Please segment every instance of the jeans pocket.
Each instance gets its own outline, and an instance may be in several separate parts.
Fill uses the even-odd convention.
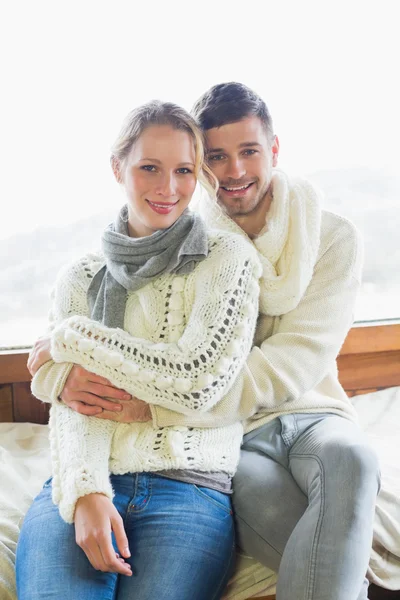
[[[200,496],[221,509],[228,514],[233,514],[231,506],[231,500],[229,495],[210,488],[199,486],[193,483],[193,488]]]

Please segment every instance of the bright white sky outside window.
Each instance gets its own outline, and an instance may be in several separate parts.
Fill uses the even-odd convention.
[[[400,95],[399,74],[400,38],[398,31],[399,1],[313,0],[198,0],[129,0],[11,0],[0,7],[1,96],[0,125],[0,241],[44,227],[61,227],[92,215],[119,209],[123,200],[109,165],[110,148],[129,109],[153,98],[176,102],[189,110],[197,98],[214,83],[239,80],[257,91],[268,104],[281,145],[279,166],[291,174],[310,175],[323,170],[359,169],[376,172],[379,183],[393,188],[385,200],[368,188],[367,211],[379,204],[376,245],[384,244],[387,224],[385,209],[396,210],[399,185]],[[393,268],[383,287],[380,282],[364,284],[356,311],[357,320],[399,317],[400,281]],[[47,309],[44,305],[41,323],[27,311],[26,298],[17,291],[5,297],[9,307],[20,303],[20,315],[2,319],[0,345],[32,341],[43,331]],[[364,195],[359,196],[356,210],[364,213]],[[42,271],[47,266],[37,260],[31,268]],[[351,218],[347,197],[341,210]],[[375,231],[368,244],[374,258]],[[29,255],[21,267],[26,270]],[[7,266],[2,276],[7,281]],[[31,282],[26,280],[26,295]]]
[[[397,174],[399,161],[400,118],[399,66],[398,1],[305,1],[155,1],[39,0],[22,2],[15,0],[3,4],[0,17],[2,68],[1,121],[0,238],[48,224],[64,223],[106,209],[115,199],[115,187],[109,167],[109,149],[128,110],[152,98],[174,101],[189,109],[201,93],[215,82],[239,80],[254,88],[268,103],[281,144],[280,166],[288,171],[306,175],[319,169],[365,166]]]

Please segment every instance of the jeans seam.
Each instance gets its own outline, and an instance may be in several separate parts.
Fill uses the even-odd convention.
[[[293,444],[296,437],[298,433],[298,425],[297,421],[293,416],[293,422],[294,424],[290,432],[286,433],[281,433],[281,436],[286,446],[286,447],[290,448]],[[283,429],[283,424],[281,420],[281,426]]]
[[[225,581],[227,573],[231,568],[233,565],[232,564],[234,560],[235,554],[235,530],[233,520],[233,518],[231,524],[231,529],[233,529],[233,534],[234,538],[233,543],[231,549],[231,556],[228,564],[221,579],[218,587],[216,591],[211,600],[218,600],[220,597],[221,592],[223,591],[222,587],[222,583]]]
[[[205,493],[201,490],[199,488],[196,484],[193,484],[193,487],[197,494],[204,498],[210,502],[215,506],[223,510],[229,515],[233,514],[232,508],[228,508],[224,506],[224,505],[213,498],[210,497]]]
[[[143,501],[141,505],[137,510],[135,503],[132,512],[134,514],[139,514],[145,510],[146,510],[149,505],[150,501],[152,497],[153,484],[153,480],[152,477],[149,477],[148,488],[147,496],[146,497]]]
[[[273,550],[280,556],[282,557],[282,553],[276,548],[268,541],[245,520],[245,519],[238,515],[236,510],[234,514],[236,519],[241,521],[243,523],[259,538],[268,546]]]
[[[321,481],[320,490],[320,508],[319,515],[313,541],[311,552],[309,572],[309,585],[306,591],[306,600],[313,600],[315,593],[315,579],[317,552],[318,543],[321,535],[322,523],[325,506],[325,475],[322,462],[318,456],[310,454],[306,455],[292,454],[290,458],[307,459],[311,458],[315,460],[319,467]]]

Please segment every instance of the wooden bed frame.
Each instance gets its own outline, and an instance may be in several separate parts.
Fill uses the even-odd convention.
[[[344,388],[349,396],[363,394],[394,386],[400,386],[400,323],[389,323],[376,325],[372,324],[359,325],[352,328],[343,346],[338,359],[339,378]],[[26,367],[28,351],[0,351],[0,422],[22,422],[47,423],[48,417],[48,406],[34,398],[30,392],[30,375]],[[400,592],[391,592],[370,585],[369,594],[370,600],[400,600]],[[257,600],[274,600],[276,596],[267,596]]]

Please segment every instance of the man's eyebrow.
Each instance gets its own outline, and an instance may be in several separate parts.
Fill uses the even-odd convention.
[[[212,153],[222,152],[225,150],[222,148],[207,148],[207,153]]]
[[[254,142],[256,141],[252,142],[246,142],[239,144],[239,147],[245,147],[256,146],[260,146],[262,145],[258,142]]]
[[[255,142],[244,142],[240,144],[239,143],[239,148],[249,147],[253,147],[256,146],[260,147],[262,145],[258,142],[254,141]],[[222,148],[208,148],[207,151],[207,153],[220,153],[226,151]]]

